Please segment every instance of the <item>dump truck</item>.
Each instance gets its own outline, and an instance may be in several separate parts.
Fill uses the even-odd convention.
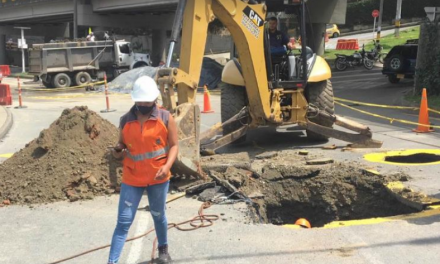
[[[129,42],[121,40],[113,41],[109,40],[103,41],[74,42],[56,43],[34,44],[29,51],[29,73],[34,75],[35,80],[41,80],[45,87],[50,88],[61,88],[84,85],[90,82],[94,79],[103,79],[105,73],[109,79],[117,77],[120,74],[131,69],[151,65],[150,56],[149,54],[134,53]]]
[[[372,139],[372,132],[368,127],[351,120],[335,115],[333,89],[331,81],[332,74],[328,63],[308,46],[307,30],[308,18],[307,1],[301,0],[244,1],[235,0],[180,0],[176,13],[166,67],[158,70],[157,81],[162,95],[163,105],[174,114],[178,128],[179,140],[179,156],[172,169],[175,174],[200,175],[200,154],[212,154],[218,148],[243,139],[248,131],[259,127],[297,125],[304,129],[308,138],[322,141],[331,137],[351,143],[353,147],[365,147],[372,148],[381,147],[382,142]],[[200,134],[200,109],[195,101],[201,64],[207,36],[208,25],[217,18],[231,33],[239,57],[231,60],[225,65],[222,74],[223,87],[221,91],[221,116],[222,122]],[[296,16],[300,27],[301,47],[297,52],[287,52],[281,56],[275,56],[270,53],[269,32],[265,22],[269,12],[283,12]],[[179,68],[169,68],[175,43],[180,35],[181,27],[182,31],[180,64]],[[342,127],[347,130],[336,130],[333,125]]]

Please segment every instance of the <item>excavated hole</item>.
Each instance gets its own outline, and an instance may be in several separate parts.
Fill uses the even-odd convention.
[[[421,163],[419,164],[428,163],[439,162],[440,160],[440,155],[425,153],[417,153],[417,154],[401,156],[387,156],[385,157],[385,161],[389,162],[398,163],[409,163],[407,164],[416,163]]]
[[[386,180],[381,176],[375,175],[368,175],[356,169],[341,169],[334,168],[330,170],[318,170],[318,176],[315,170],[293,175],[284,175],[280,178],[270,181],[265,187],[265,198],[259,202],[259,213],[264,222],[278,225],[293,224],[298,218],[307,218],[313,227],[321,227],[331,222],[392,216],[413,213],[418,211],[401,203],[385,187]]]

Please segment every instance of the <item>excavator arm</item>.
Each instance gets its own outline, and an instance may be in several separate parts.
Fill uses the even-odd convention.
[[[291,118],[290,123],[296,123],[305,128],[316,133],[355,143],[359,145],[374,147],[380,146],[381,142],[372,140],[369,128],[333,115],[329,115],[307,103],[303,94],[307,83],[308,71],[302,71],[299,81],[293,83],[296,89],[286,90],[277,86],[278,80],[273,78],[269,81],[268,66],[266,58],[264,22],[268,11],[265,3],[259,4],[254,1],[232,0],[180,0],[176,13],[166,67],[158,71],[157,79],[163,99],[163,104],[175,117],[179,132],[179,155],[172,169],[174,174],[195,175],[201,175],[199,160],[201,151],[210,152],[239,138],[245,134],[248,128],[269,124],[281,125],[286,123],[282,111],[290,111]],[[225,124],[219,124],[200,135],[200,111],[198,106],[195,102],[198,83],[200,76],[208,30],[208,26],[215,18],[219,19],[231,34],[238,53],[241,73],[246,91],[248,103],[245,109],[225,123],[248,121],[245,125],[231,133],[213,141],[209,140],[221,132]],[[313,123],[308,120],[307,115],[310,111],[315,112],[330,120],[336,124],[359,133],[355,134],[339,131]],[[182,27],[180,62],[179,68],[170,68],[171,58]],[[302,11],[302,25],[301,34],[305,36],[305,20],[304,16],[305,4],[303,0],[277,0],[278,2],[294,6],[299,6]],[[281,96],[290,95],[292,99],[292,105],[280,107]],[[301,68],[309,69],[304,51]],[[303,45],[302,50],[306,50],[306,38],[303,38]],[[177,90],[177,100],[174,91]]]

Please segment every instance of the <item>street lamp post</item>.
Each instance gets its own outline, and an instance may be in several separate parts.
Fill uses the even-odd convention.
[[[401,20],[402,2],[402,0],[397,0],[396,21],[395,19],[395,36],[396,38],[400,37],[400,32]]]
[[[21,41],[19,41],[20,46],[22,51],[22,72],[25,73],[25,50],[27,47],[26,42],[25,44],[24,34],[24,30],[31,29],[30,27],[13,27],[21,30]]]
[[[381,30],[383,14],[383,10],[384,0],[380,0],[380,5],[378,26],[377,33],[377,40],[378,44],[380,42],[381,34]]]

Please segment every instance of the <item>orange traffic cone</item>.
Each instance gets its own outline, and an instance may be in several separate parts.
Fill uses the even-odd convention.
[[[210,94],[208,90],[206,84],[204,87],[204,111],[203,109],[202,113],[214,113],[214,112],[211,107],[210,98]]]
[[[307,219],[303,218],[298,219],[295,223],[295,225],[301,226],[301,227],[310,229],[311,228],[311,224],[310,223]]]
[[[428,104],[426,88],[423,88],[421,102],[419,115],[419,119],[418,123],[423,125],[419,125],[416,130],[415,128],[413,131],[419,133],[428,133],[433,131],[430,127],[429,119]]]

